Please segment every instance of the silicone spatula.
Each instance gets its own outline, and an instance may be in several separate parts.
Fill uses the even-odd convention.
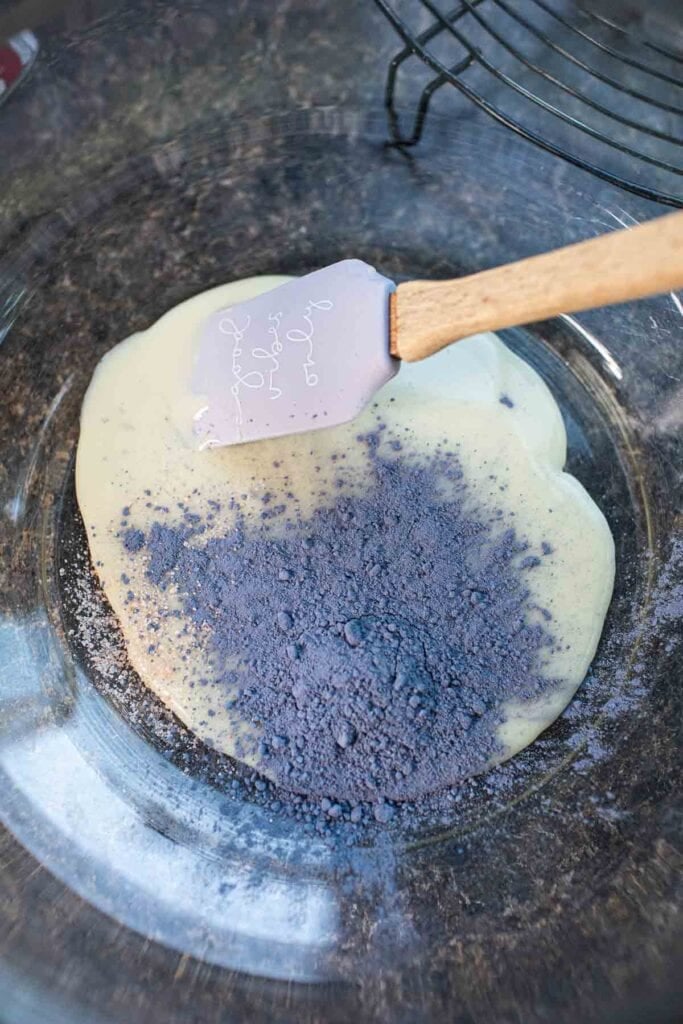
[[[401,360],[416,362],[454,342],[478,332],[518,326],[564,313],[571,313],[683,288],[683,210],[633,228],[617,231],[555,251],[455,280],[394,283],[360,260],[350,258],[290,282],[249,301],[217,312],[203,324],[192,386],[202,397],[202,406],[194,417],[202,448],[240,443],[335,425],[353,418],[398,370]]]

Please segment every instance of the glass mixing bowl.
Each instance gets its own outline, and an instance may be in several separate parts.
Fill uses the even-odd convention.
[[[337,850],[226,789],[222,760],[199,745],[128,672],[104,600],[89,583],[89,645],[76,627],[87,547],[74,496],[74,457],[81,400],[97,361],[111,346],[194,293],[228,280],[266,272],[299,274],[345,257],[360,257],[395,279],[465,274],[630,223],[643,212],[626,196],[611,205],[591,178],[577,178],[494,126],[433,120],[415,157],[387,147],[383,117],[329,108],[194,127],[95,178],[71,181],[52,211],[14,227],[0,271],[1,468],[0,683],[0,981],[5,1022],[259,1022],[612,1020],[666,1019],[674,996],[674,819],[681,656],[675,645],[677,487],[681,464],[683,308],[675,295],[503,333],[547,381],[563,411],[569,435],[569,469],[583,482],[610,522],[618,550],[615,594],[593,669],[567,712],[525,752],[496,770],[495,788],[482,776],[443,820],[402,838],[380,830],[361,847]]]

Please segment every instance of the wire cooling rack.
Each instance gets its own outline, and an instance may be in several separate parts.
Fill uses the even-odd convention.
[[[390,61],[384,95],[393,142],[404,147],[419,143],[435,94],[445,86],[454,86],[464,98],[522,137],[603,179],[643,197],[674,206],[683,206],[683,47],[646,38],[640,27],[632,27],[625,16],[622,24],[569,0],[465,0],[447,5],[441,0],[374,0],[404,41],[404,47]],[[406,90],[421,88],[412,124],[405,131],[398,110]],[[428,79],[416,87],[417,71],[427,68]],[[680,4],[680,37],[683,41],[683,0]]]

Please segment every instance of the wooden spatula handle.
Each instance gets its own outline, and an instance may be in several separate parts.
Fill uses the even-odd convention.
[[[463,278],[443,282],[416,281],[400,284],[392,297],[391,322],[391,352],[406,361],[418,361],[455,341],[481,331],[517,326],[554,316],[645,297],[654,294],[683,288],[683,214],[682,210],[633,228],[615,231],[591,240]]]

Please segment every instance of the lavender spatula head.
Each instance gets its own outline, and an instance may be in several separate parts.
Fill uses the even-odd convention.
[[[381,386],[396,373],[401,362],[391,356],[389,348],[389,299],[395,285],[361,260],[348,259],[285,284],[254,299],[214,313],[203,326],[193,378],[193,390],[203,395],[207,401],[195,416],[195,430],[206,447],[234,444],[326,427],[348,421],[358,414]]]
[[[683,288],[683,210],[633,228],[613,232],[545,254],[451,281],[410,281],[397,286],[359,260],[346,260],[294,281],[249,302],[215,314],[205,325],[193,384],[207,398],[194,420],[205,445],[230,444],[339,424],[355,416],[399,367],[391,354],[407,361],[421,360],[460,339],[481,331],[516,326],[555,316]]]

